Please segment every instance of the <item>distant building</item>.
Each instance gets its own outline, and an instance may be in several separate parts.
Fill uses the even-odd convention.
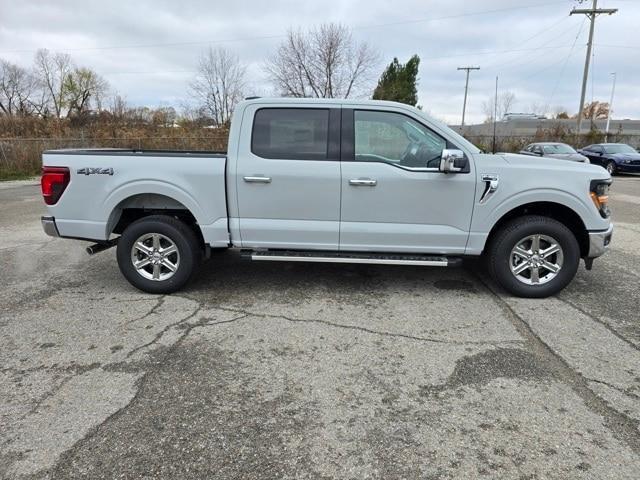
[[[523,119],[536,120],[545,120],[548,118],[542,115],[538,115],[534,113],[525,113],[507,112],[503,117],[502,121],[519,120]]]
[[[577,128],[577,123],[576,119],[554,119],[534,118],[513,116],[496,123],[496,132],[497,136],[534,136],[538,130],[544,130],[556,128],[561,126],[571,131],[575,132]],[[618,120],[611,119],[609,131],[613,134],[619,133],[628,136],[640,136],[640,120],[632,120],[628,119]],[[493,123],[489,122],[475,125],[465,125],[462,130],[465,135],[476,136],[491,136],[493,133]],[[604,132],[606,125],[606,119],[593,120],[593,126],[601,132]],[[587,132],[591,126],[591,120],[585,120],[583,123],[583,133]],[[452,126],[458,131],[461,131],[460,126]]]

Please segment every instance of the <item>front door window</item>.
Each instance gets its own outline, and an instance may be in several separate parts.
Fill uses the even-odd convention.
[[[406,168],[438,168],[442,152],[446,148],[447,142],[441,137],[409,117],[398,113],[360,110],[356,110],[354,114],[355,132],[355,160],[365,162],[382,162]]]

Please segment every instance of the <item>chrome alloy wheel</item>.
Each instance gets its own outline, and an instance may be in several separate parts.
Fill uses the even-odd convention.
[[[180,262],[180,254],[175,244],[170,238],[158,233],[148,233],[141,236],[135,241],[131,250],[131,261],[138,274],[147,279],[155,281],[163,281],[172,277],[178,269]]]
[[[510,254],[509,263],[510,269],[512,273],[519,281],[528,285],[540,285],[548,282],[555,278],[562,268],[564,257],[562,248],[555,239],[546,235],[536,234],[525,237],[516,243]]]

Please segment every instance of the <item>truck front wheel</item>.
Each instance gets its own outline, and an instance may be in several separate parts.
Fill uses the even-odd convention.
[[[124,231],[118,242],[117,249],[117,258],[119,267],[123,275],[135,287],[148,293],[161,294],[176,292],[186,284],[200,263],[202,251],[199,241],[191,228],[176,218],[163,215],[153,215],[138,220],[129,225]]]
[[[502,226],[492,239],[488,251],[488,267],[493,278],[505,289],[516,296],[532,298],[541,298],[556,294],[569,284],[576,274],[579,265],[580,249],[577,241],[571,230],[557,220],[548,217],[531,215],[514,219]]]

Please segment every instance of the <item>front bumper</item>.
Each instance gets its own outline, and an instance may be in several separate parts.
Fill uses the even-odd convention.
[[[60,237],[55,221],[55,218],[51,216],[42,216],[41,221],[44,232],[48,235],[54,237]]]
[[[606,231],[589,232],[589,250],[586,258],[595,258],[600,256],[604,254],[608,249],[611,241],[613,230],[613,225],[612,223]]]
[[[639,173],[640,173],[640,164],[626,164],[621,162],[616,165],[616,168],[618,172]]]

